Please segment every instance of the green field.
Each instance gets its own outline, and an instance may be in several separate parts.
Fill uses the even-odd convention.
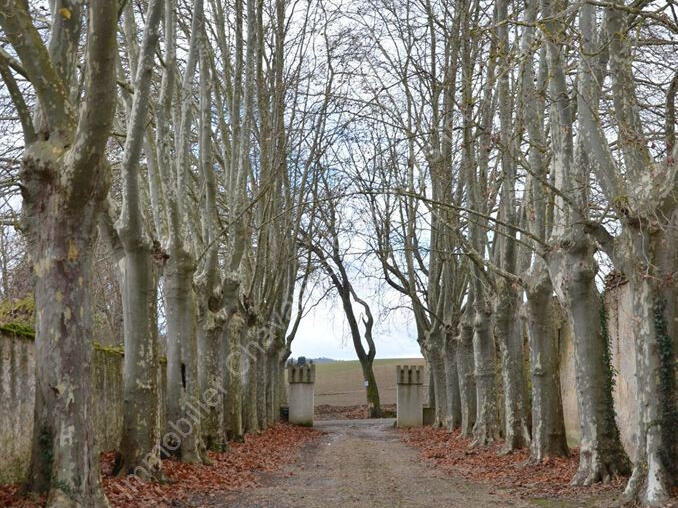
[[[366,403],[365,392],[362,373],[359,361],[340,361],[316,364],[315,405],[325,404],[339,406],[352,406]],[[381,404],[396,404],[396,378],[395,369],[396,365],[424,365],[424,359],[377,359],[374,363],[374,369],[380,395]],[[425,376],[426,384],[429,376]]]

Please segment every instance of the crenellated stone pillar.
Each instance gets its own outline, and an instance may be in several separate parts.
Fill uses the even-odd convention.
[[[423,381],[424,372],[421,366],[405,366],[396,366],[397,396],[397,427],[404,427],[423,426],[423,401],[422,397]]]
[[[294,364],[288,364],[288,377],[289,391],[288,395],[289,417],[289,422],[293,424],[305,426],[313,426],[314,400],[315,365],[311,363],[298,365]]]

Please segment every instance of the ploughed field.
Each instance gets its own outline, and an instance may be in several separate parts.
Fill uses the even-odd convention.
[[[357,406],[366,404],[366,396],[362,372],[359,361],[340,361],[316,364],[315,403],[316,407],[321,406]],[[420,358],[412,358],[408,359],[375,359],[374,364],[374,370],[378,385],[381,403],[387,405],[396,403],[396,380],[395,369],[397,365],[424,365],[424,360]],[[426,374],[424,390],[428,389],[428,376]]]

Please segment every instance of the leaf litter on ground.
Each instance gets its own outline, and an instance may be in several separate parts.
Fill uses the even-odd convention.
[[[139,508],[162,508],[176,506],[186,499],[197,494],[216,495],[226,492],[241,490],[258,486],[257,473],[278,471],[284,466],[295,461],[302,446],[324,433],[317,430],[278,422],[261,433],[247,434],[243,443],[228,442],[228,451],[220,453],[207,452],[212,464],[186,464],[173,460],[163,460],[163,471],[169,482],[129,482],[129,477],[113,477],[112,473],[115,456],[114,452],[101,453],[102,480],[105,492],[112,507]],[[18,493],[20,486],[16,485],[0,485],[0,507],[33,508],[45,506],[45,497],[19,498]]]
[[[616,477],[606,484],[598,483],[588,487],[570,486],[570,482],[577,470],[579,462],[579,449],[572,449],[569,457],[557,458],[549,458],[537,463],[530,461],[529,448],[503,453],[504,441],[499,441],[485,446],[471,447],[471,440],[463,437],[458,430],[452,431],[428,426],[400,430],[401,437],[408,444],[416,448],[423,459],[429,461],[449,474],[504,489],[514,495],[524,498],[572,498],[581,494],[620,493],[627,478]]]

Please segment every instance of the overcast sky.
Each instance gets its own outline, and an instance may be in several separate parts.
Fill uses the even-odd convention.
[[[304,356],[311,358],[326,357],[334,359],[349,360],[357,359],[344,313],[338,298],[334,295],[315,308],[303,319],[292,345],[292,357]],[[378,358],[421,358],[421,353],[416,338],[416,332],[410,309],[398,309],[390,312],[386,315],[380,315],[380,308],[383,308],[383,302],[375,302],[373,298],[370,303],[375,320],[373,332]],[[357,305],[356,316],[360,319],[361,314]],[[381,297],[392,292],[386,290]]]

